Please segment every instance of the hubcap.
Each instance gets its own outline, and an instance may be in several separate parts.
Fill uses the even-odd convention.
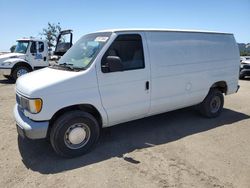
[[[18,78],[23,75],[29,72],[25,69],[19,69],[17,72],[17,78]]]
[[[64,141],[67,147],[69,147],[71,149],[78,149],[86,145],[89,140],[90,136],[90,131],[89,127],[85,124],[81,123],[77,124],[75,124],[69,127],[66,132],[65,134]]]
[[[214,113],[218,112],[219,108],[220,110],[221,102],[220,97],[216,96],[211,100],[210,104],[210,108],[212,113]]]

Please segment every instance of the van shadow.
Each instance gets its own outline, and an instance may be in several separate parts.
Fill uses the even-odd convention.
[[[213,119],[209,119],[199,116],[191,107],[154,116],[122,124],[112,127],[104,129],[99,142],[95,148],[89,153],[81,157],[70,159],[65,159],[57,156],[50,145],[47,140],[38,140],[34,141],[20,138],[18,138],[18,144],[23,163],[29,169],[45,174],[52,174],[83,167],[109,159],[113,157],[120,157],[129,162],[134,163],[140,163],[140,161],[136,161],[131,158],[122,157],[124,154],[140,149],[168,143],[190,135],[216,128],[216,127],[225,126],[246,119],[250,118],[248,115],[227,109],[224,110],[220,117]]]

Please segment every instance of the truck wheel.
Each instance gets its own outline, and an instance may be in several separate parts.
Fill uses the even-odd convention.
[[[70,157],[68,158],[80,156],[88,152],[98,140],[100,132],[100,128],[97,121],[91,114],[78,110],[76,111],[69,112],[59,117],[54,123],[51,130],[50,135],[50,141],[53,148],[57,154],[63,157]]]
[[[224,98],[222,92],[217,89],[213,89],[212,87],[209,92],[205,99],[203,101],[200,105],[200,110],[201,114],[209,118],[213,118],[219,116],[223,108],[224,102]]]
[[[30,69],[24,66],[19,66],[17,67],[13,70],[12,75],[11,75],[14,80],[18,80],[16,79],[23,75],[31,71],[30,70]]]

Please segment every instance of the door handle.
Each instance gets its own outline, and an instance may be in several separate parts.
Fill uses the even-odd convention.
[[[145,88],[147,90],[149,90],[149,81],[146,81]]]

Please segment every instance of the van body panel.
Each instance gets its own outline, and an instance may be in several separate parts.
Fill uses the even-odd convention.
[[[233,35],[202,33],[167,32],[146,32],[149,49],[151,66],[151,77],[152,81],[151,96],[151,106],[150,113],[155,114],[201,103],[206,96],[211,86],[218,81],[224,81],[227,83],[233,83],[233,85],[228,85],[228,94],[235,92],[238,84],[238,67],[237,62],[239,58],[238,51],[235,46],[235,41]]]

